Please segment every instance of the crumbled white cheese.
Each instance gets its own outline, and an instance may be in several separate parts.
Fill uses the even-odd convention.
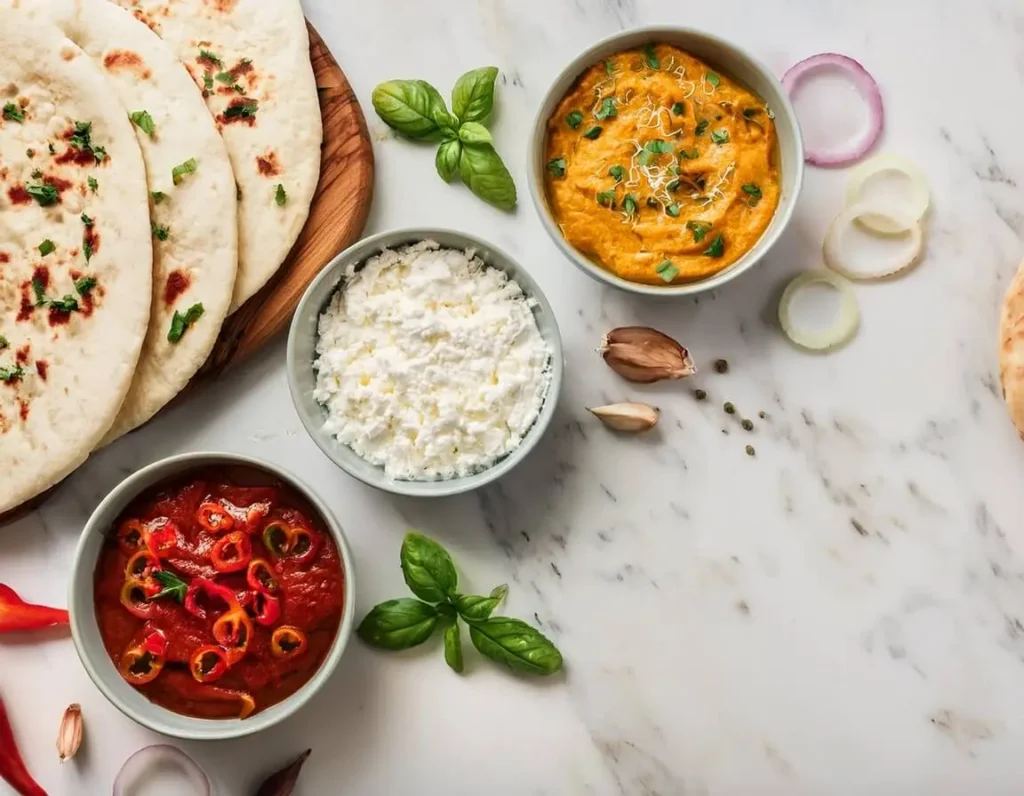
[[[531,308],[537,303],[502,271],[485,265],[473,252],[445,249],[430,240],[376,255],[361,268],[350,267],[345,280],[319,319],[315,398],[327,411],[326,431],[396,480],[434,480],[463,476],[485,469],[516,449],[537,418],[550,385],[551,350],[542,337]]]

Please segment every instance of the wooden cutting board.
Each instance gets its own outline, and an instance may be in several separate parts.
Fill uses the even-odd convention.
[[[362,110],[342,70],[315,29],[309,25],[311,58],[317,83],[324,130],[320,180],[312,202],[309,218],[288,258],[272,280],[228,319],[208,360],[177,400],[187,400],[186,393],[196,385],[214,378],[230,366],[245,359],[286,328],[305,289],[316,276],[339,252],[359,239],[366,223],[372,199],[374,180],[374,156]],[[55,492],[55,487],[0,517],[1,526],[35,509]],[[150,422],[161,422],[159,414]]]

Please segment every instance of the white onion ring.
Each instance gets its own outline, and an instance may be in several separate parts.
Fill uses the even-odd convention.
[[[171,745],[159,744],[142,748],[129,757],[116,777],[113,785],[112,796],[130,796],[141,776],[153,767],[162,763],[167,763],[181,770],[191,786],[191,791],[199,796],[211,796],[211,784],[207,776],[194,760],[181,750]]]
[[[848,343],[857,332],[860,322],[860,313],[856,298],[849,284],[832,272],[822,269],[802,273],[793,279],[784,290],[778,306],[778,318],[784,333],[794,344],[809,351],[822,352],[834,350]],[[832,286],[840,295],[840,310],[835,324],[827,330],[819,332],[797,328],[789,311],[797,294],[807,286],[816,283],[823,283]]]
[[[824,53],[802,60],[786,72],[782,80],[783,86],[792,98],[803,78],[824,67],[835,67],[847,73],[869,107],[869,125],[860,137],[851,142],[849,146],[831,151],[807,149],[805,160],[812,165],[824,167],[838,167],[848,165],[863,157],[876,143],[884,127],[884,107],[879,87],[874,79],[858,61],[843,55],[834,53]]]
[[[848,185],[847,204],[852,205],[862,201],[862,190],[866,182],[876,174],[887,171],[900,172],[910,179],[913,190],[911,196],[900,204],[916,222],[922,221],[930,208],[930,191],[927,177],[917,165],[902,156],[886,152],[858,166],[851,171]],[[874,213],[866,213],[858,218],[858,223],[873,231],[885,234],[896,234],[909,231],[909,227],[901,227],[895,224],[895,219]]]
[[[901,207],[863,202],[845,208],[835,219],[829,228],[823,244],[823,253],[825,264],[834,271],[854,281],[873,280],[893,276],[909,269],[918,263],[923,251],[923,234],[922,225],[912,215]],[[867,270],[856,267],[845,261],[842,249],[843,234],[859,219],[866,216],[886,218],[892,226],[906,231],[910,237],[909,256],[895,261],[884,262],[876,267]]]

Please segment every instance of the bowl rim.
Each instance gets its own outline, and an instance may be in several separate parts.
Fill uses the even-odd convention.
[[[353,633],[355,620],[355,584],[354,559],[343,528],[322,499],[303,481],[277,465],[255,457],[230,452],[200,451],[173,455],[156,461],[131,474],[112,489],[93,511],[76,545],[68,590],[71,635],[77,655],[90,678],[107,700],[126,716],[142,726],[166,736],[187,740],[226,740],[248,736],[283,722],[307,704],[334,673]],[[275,713],[261,712],[245,719],[205,719],[178,714],[147,700],[152,709],[138,710],[124,702],[110,685],[99,667],[108,666],[113,676],[117,674],[103,644],[97,651],[85,641],[82,623],[96,619],[92,582],[99,556],[86,567],[85,550],[93,534],[101,531],[112,522],[118,511],[163,478],[186,472],[194,467],[210,466],[218,463],[245,466],[260,470],[280,479],[298,492],[320,516],[338,548],[344,575],[343,590],[344,607],[337,633],[327,656],[311,678],[296,692],[270,709],[282,708]],[[82,605],[77,598],[78,586],[85,577],[90,581],[88,605]],[[179,728],[167,724],[162,720],[165,713],[187,723],[189,727]]]
[[[449,497],[479,489],[502,477],[520,463],[542,439],[551,423],[560,397],[564,376],[564,347],[556,315],[538,282],[521,263],[502,248],[473,234],[449,227],[425,226],[384,230],[357,241],[336,256],[309,285],[298,303],[289,328],[287,347],[287,371],[289,390],[298,415],[307,433],[328,459],[350,476],[367,485],[389,494],[410,497]],[[551,349],[551,381],[538,417],[518,447],[491,467],[474,474],[453,479],[429,481],[406,481],[387,479],[382,470],[380,479],[368,479],[342,456],[336,455],[335,447],[342,445],[325,438],[300,408],[307,400],[296,380],[297,369],[307,365],[298,362],[297,346],[304,318],[308,317],[313,296],[324,282],[340,279],[340,271],[352,262],[363,262],[383,250],[434,239],[439,236],[459,239],[466,249],[473,249],[491,267],[506,271],[501,265],[488,260],[486,254],[494,255],[511,263],[518,273],[511,275],[527,297],[535,300],[540,310],[550,322],[550,333],[542,335]]]
[[[602,283],[633,294],[661,298],[674,298],[697,295],[721,287],[757,265],[787,229],[793,217],[805,178],[805,153],[799,122],[793,105],[779,78],[757,57],[748,50],[703,29],[685,26],[651,25],[627,29],[602,38],[579,53],[554,78],[537,109],[528,145],[527,176],[531,197],[544,229],[564,255],[587,275]],[[554,221],[546,200],[542,167],[547,134],[547,123],[552,109],[565,92],[555,90],[571,75],[574,80],[602,56],[624,46],[619,44],[625,38],[646,37],[656,40],[659,36],[698,39],[728,51],[748,62],[772,87],[779,99],[778,106],[772,108],[776,115],[785,114],[795,133],[796,167],[788,205],[777,207],[773,225],[742,258],[723,270],[704,279],[675,285],[660,286],[631,282],[599,266],[573,247],[562,235]]]

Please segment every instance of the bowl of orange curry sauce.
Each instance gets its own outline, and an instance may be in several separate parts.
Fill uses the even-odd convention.
[[[791,218],[803,180],[804,152],[796,115],[780,82],[758,60],[734,45],[702,32],[674,27],[632,30],[603,40],[576,58],[553,84],[539,110],[532,135],[529,169],[531,193],[545,228],[565,254],[588,275],[620,289],[647,295],[690,295],[718,287],[754,266],[780,237]]]
[[[169,458],[142,469],[118,485],[97,508],[85,528],[76,553],[69,598],[74,644],[87,672],[106,697],[128,717],[157,732],[185,739],[223,739],[247,735],[281,722],[311,699],[335,669],[352,632],[354,609],[352,557],[342,529],[326,507],[307,486],[270,463],[232,454],[194,453]]]

